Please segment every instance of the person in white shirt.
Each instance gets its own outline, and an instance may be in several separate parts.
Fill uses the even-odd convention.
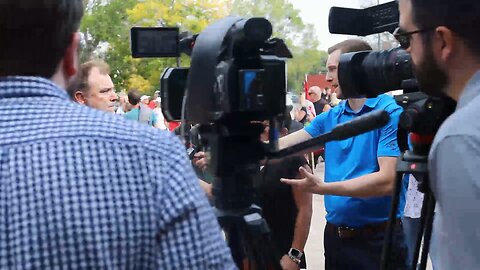
[[[167,130],[167,126],[166,125],[165,120],[161,107],[161,99],[162,98],[158,97],[157,98],[153,100],[155,104],[155,108],[153,110],[154,114],[155,113],[157,120],[155,127],[163,130]]]

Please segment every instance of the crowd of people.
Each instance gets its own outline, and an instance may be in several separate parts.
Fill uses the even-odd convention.
[[[35,0],[6,0],[0,7],[0,269],[239,269],[249,269],[249,257],[242,263],[232,256],[209,200],[215,193],[205,174],[210,162],[208,154],[201,151],[189,158],[180,139],[172,131],[178,123],[166,122],[161,112],[158,92],[151,98],[133,89],[124,94],[116,94],[107,63],[96,60],[79,65],[78,49],[81,43],[78,31],[84,10],[82,0],[39,1]],[[280,124],[278,145],[282,150],[330,131],[339,125],[376,110],[385,110],[391,117],[384,127],[348,139],[326,143],[323,150],[325,175],[313,174],[314,165],[301,155],[270,162],[261,161],[253,183],[254,201],[263,208],[263,214],[271,230],[271,238],[282,270],[296,270],[307,267],[307,256],[304,251],[312,215],[312,194],[324,195],[327,222],[324,231],[324,254],[308,254],[308,256],[325,256],[325,269],[379,269],[396,177],[396,164],[400,151],[397,140],[398,121],[403,110],[388,93],[368,99],[344,96],[338,74],[341,54],[372,50],[369,44],[359,39],[348,39],[328,48],[327,79],[334,91],[314,86],[285,112]],[[480,161],[480,123],[474,120],[480,109],[480,42],[476,27],[479,23],[480,1],[473,0],[399,0],[400,20],[395,36],[403,49],[411,54],[416,78],[422,91],[434,96],[447,96],[457,102],[457,109],[444,123],[435,137],[429,156],[430,186],[437,201],[432,239],[431,258],[435,269],[479,269],[480,257],[476,254],[480,241],[478,225],[480,186],[476,170]],[[392,269],[414,268],[412,237],[418,226],[419,205],[413,176],[407,175],[408,189],[406,203],[403,195],[393,223],[394,239],[389,264]],[[258,140],[268,141],[269,124],[262,121],[263,129]]]

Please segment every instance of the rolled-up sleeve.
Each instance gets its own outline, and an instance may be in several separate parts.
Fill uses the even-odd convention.
[[[399,119],[400,115],[402,112],[402,108],[397,106],[394,110],[389,111],[390,119],[389,123],[382,128],[381,127],[377,151],[377,157],[395,157],[399,156],[400,152],[397,139],[397,135]]]

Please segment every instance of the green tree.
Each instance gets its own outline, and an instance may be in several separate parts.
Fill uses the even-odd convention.
[[[231,14],[247,17],[256,16],[265,17],[272,23],[274,32],[272,36],[284,39],[293,54],[294,58],[288,61],[288,88],[297,92],[301,91],[305,74],[311,74],[320,72],[325,70],[326,52],[318,50],[318,42],[313,25],[305,24],[301,18],[298,10],[293,7],[293,5],[286,0],[233,0],[231,6]]]
[[[153,0],[145,0],[136,4],[133,8],[127,10],[129,24],[137,26],[151,26],[174,27],[179,27],[181,32],[199,33],[207,26],[217,19],[226,16],[227,10],[220,1],[206,0],[163,1]],[[149,81],[152,86],[150,91],[157,87],[160,76],[164,69],[167,67],[175,65],[175,59],[141,59],[135,62],[135,69],[137,74],[142,76]],[[186,56],[182,56],[181,61],[187,67],[191,60]]]
[[[135,72],[130,56],[129,35],[129,25],[127,19],[127,9],[131,8],[136,4],[137,0],[111,0],[107,2],[98,0],[90,0],[86,6],[85,15],[81,25],[81,30],[83,37],[82,62],[94,58],[102,58],[111,66],[112,72],[112,77],[117,89],[126,89],[128,80],[130,75]]]
[[[131,58],[130,39],[130,29],[134,26],[168,26],[179,27],[181,31],[189,31],[193,33],[198,33],[214,20],[227,15],[227,8],[222,2],[214,0],[187,0],[181,1],[161,0],[84,0],[85,10],[85,16],[81,26],[81,31],[83,35],[82,48],[82,62],[94,58],[102,58],[112,67],[112,78],[118,90],[127,90],[131,88],[138,88],[145,93],[151,93],[158,88],[160,75],[167,66],[175,66],[176,60],[171,58],[153,59],[135,59]],[[188,57],[182,56],[182,63],[189,64]]]

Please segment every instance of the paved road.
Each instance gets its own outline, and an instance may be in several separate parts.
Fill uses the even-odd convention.
[[[323,234],[324,228],[326,224],[325,215],[326,214],[324,205],[323,196],[319,195],[313,195],[313,214],[310,229],[309,236],[305,247],[305,251],[307,258],[307,270],[319,270],[324,269],[324,257],[323,238]],[[323,176],[324,172],[324,163],[320,163],[315,170],[315,174]]]

